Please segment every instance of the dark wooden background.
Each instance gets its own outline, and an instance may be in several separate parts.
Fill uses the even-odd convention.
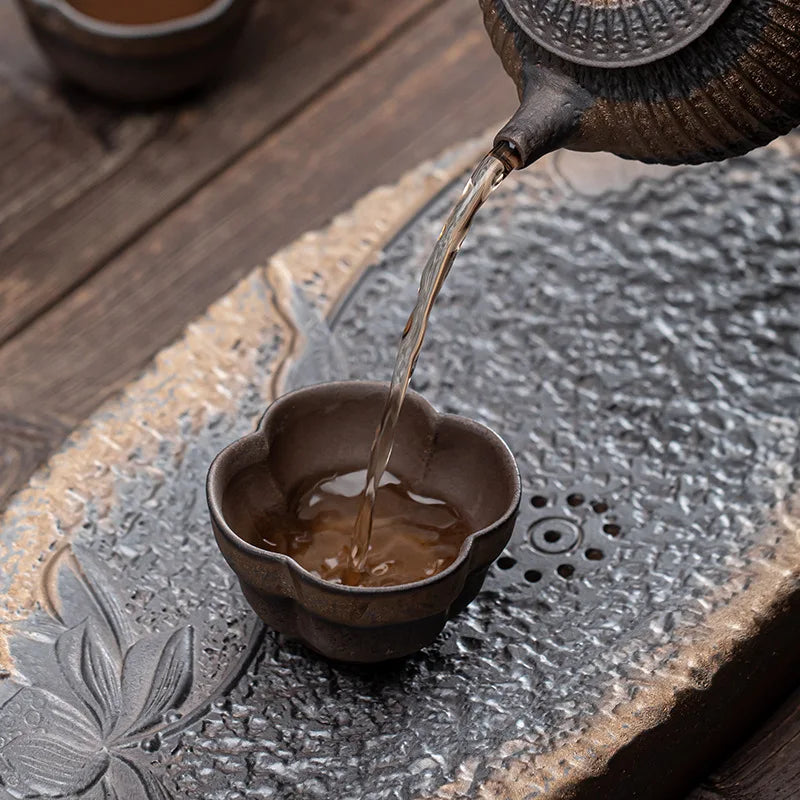
[[[319,227],[374,186],[395,181],[407,170],[456,142],[480,133],[513,111],[515,94],[485,36],[475,0],[306,0],[299,14],[295,3],[261,1],[229,68],[213,88],[163,108],[116,108],[58,83],[41,58],[11,0],[0,0],[0,505],[90,412],[133,377],[202,310],[273,252],[305,231]],[[800,797],[800,690],[691,794],[691,800],[785,800]]]

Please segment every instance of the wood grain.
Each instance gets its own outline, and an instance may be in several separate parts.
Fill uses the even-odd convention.
[[[800,688],[794,692],[751,738],[722,765],[717,768],[686,800],[796,800],[800,795]]]
[[[84,283],[0,348],[0,416],[52,433],[51,447],[114,390],[129,380],[161,348],[180,333],[186,323],[268,255],[306,230],[318,227],[376,185],[393,181],[414,165],[510,114],[515,104],[515,90],[496,63],[473,0],[449,0],[374,57],[367,68],[354,71],[142,235]],[[91,233],[119,223],[117,206],[100,203],[78,221],[73,219],[74,230],[69,253],[93,246]],[[28,475],[21,470],[5,486],[18,486]],[[161,179],[157,171],[147,178],[156,193]],[[32,458],[18,455],[9,462],[30,465]],[[4,446],[27,447],[23,439]],[[171,142],[169,152],[182,149]]]
[[[310,0],[299,15],[291,3],[259,3],[227,73],[210,90],[190,96],[178,104],[158,110],[116,108],[54,81],[36,54],[26,56],[21,69],[5,61],[0,79],[4,84],[0,91],[0,224],[0,342],[6,340],[81,281],[98,270],[153,223],[226,168],[288,118],[386,44],[404,26],[422,18],[433,4],[430,0],[410,0],[400,3],[365,0]],[[1,19],[16,31],[3,37],[15,41],[9,58],[19,59],[20,20],[5,2]]]

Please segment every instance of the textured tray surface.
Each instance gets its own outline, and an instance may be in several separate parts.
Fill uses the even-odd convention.
[[[260,628],[245,605],[210,536],[202,488],[207,465],[218,449],[250,428],[300,330],[310,344],[290,379],[296,383],[329,376],[331,353],[342,352],[354,377],[387,377],[397,335],[413,299],[418,269],[458,185],[425,208],[390,245],[337,311],[334,348],[313,325],[314,307],[325,311],[392,227],[370,218],[382,200],[370,202],[319,240],[311,237],[275,260],[271,274],[256,273],[218,305],[121,400],[98,414],[7,513],[0,553],[10,567],[0,583],[10,639],[10,679],[0,682],[0,797],[40,796],[125,797],[383,798],[508,796],[512,784],[524,795],[553,797],[581,776],[599,771],[619,746],[668,716],[676,691],[703,685],[733,646],[794,587],[797,577],[797,508],[800,333],[797,206],[800,180],[791,142],[727,164],[670,172],[593,198],[570,188],[585,179],[579,156],[505,183],[477,221],[437,307],[415,383],[441,409],[471,415],[495,427],[518,456],[525,486],[522,512],[508,554],[492,571],[482,594],[427,651],[397,664],[364,670],[332,665]],[[406,203],[423,201],[448,169],[405,183]],[[305,289],[309,306],[276,285],[290,278]],[[31,614],[30,575],[37,574],[41,604]]]
[[[677,173],[666,181],[646,181],[598,200],[564,196],[543,177],[538,187],[509,183],[494,196],[475,224],[436,309],[430,339],[413,384],[439,407],[488,422],[507,440],[519,460],[525,491],[515,537],[478,599],[449,631],[437,652],[441,662],[416,680],[420,701],[415,733],[420,753],[437,754],[437,766],[476,760],[476,782],[486,779],[485,751],[554,750],[563,735],[578,736],[588,720],[633,694],[680,652],[681,639],[747,588],[750,576],[793,536],[772,526],[776,508],[793,495],[800,467],[798,367],[800,363],[800,291],[797,284],[800,247],[796,214],[800,175],[775,153],[764,152],[730,164]],[[352,365],[352,378],[390,374],[392,345],[414,299],[414,277],[453,193],[432,204],[369,274],[345,306],[335,326]]]

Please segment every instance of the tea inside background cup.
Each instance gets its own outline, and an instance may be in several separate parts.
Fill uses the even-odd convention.
[[[99,20],[121,24],[152,24],[193,15],[212,5],[216,0],[134,0],[130,2],[120,2],[120,0],[68,0],[69,5],[82,13]]]

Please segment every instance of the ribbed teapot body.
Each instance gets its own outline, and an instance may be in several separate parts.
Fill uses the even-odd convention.
[[[800,123],[800,0],[732,0],[702,34],[664,56],[630,66],[602,66],[570,60],[558,54],[556,47],[545,47],[523,30],[502,0],[481,0],[487,31],[507,71],[516,82],[529,119],[536,119],[536,94],[544,84],[565,80],[571,88],[566,96],[581,98],[574,122],[556,144],[579,150],[601,150],[644,161],[672,164],[718,160],[743,153],[767,143]],[[629,58],[638,62],[635,51]],[[569,2],[558,7],[568,10]]]

